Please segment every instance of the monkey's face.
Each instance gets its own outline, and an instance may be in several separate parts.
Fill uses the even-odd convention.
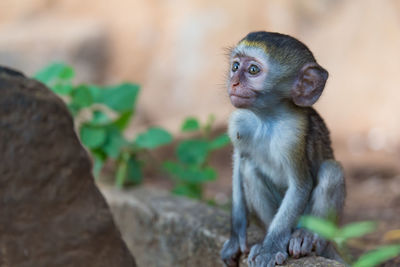
[[[324,88],[328,76],[328,72],[318,64],[304,45],[296,44],[299,48],[286,47],[283,41],[280,46],[272,47],[255,42],[248,42],[246,39],[238,44],[232,51],[230,59],[230,67],[228,83],[228,93],[232,104],[237,108],[244,108],[256,111],[272,110],[285,102],[292,101],[296,106],[305,107],[313,105],[319,98]],[[299,42],[288,36],[281,36],[280,38],[294,42]]]
[[[255,53],[251,55],[242,53],[236,53],[231,57],[230,64],[230,72],[228,82],[228,93],[232,104],[238,108],[249,108],[255,105],[264,86],[264,83],[268,75],[268,64],[265,58],[263,58]]]

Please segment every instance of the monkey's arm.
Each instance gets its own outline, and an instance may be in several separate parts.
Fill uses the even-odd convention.
[[[306,170],[302,169],[303,164],[295,164],[299,169],[293,169],[289,174],[289,185],[281,204],[268,229],[267,234],[262,243],[252,247],[249,257],[250,266],[275,266],[275,264],[281,264],[288,258],[287,249],[288,243],[290,239],[292,230],[296,225],[299,217],[300,217],[307,205],[312,189],[313,183]]]
[[[232,206],[231,229],[231,234],[230,239],[226,241],[221,252],[221,256],[223,260],[227,266],[238,266],[238,263],[241,253],[248,253],[247,240],[247,212],[242,183],[242,175],[240,169],[240,160],[241,162],[239,151],[235,150],[233,157],[233,166],[232,197]]]
[[[292,177],[290,179],[291,181],[280,206],[269,227],[268,232],[264,241],[265,244],[272,243],[276,243],[277,240],[281,240],[283,242],[287,241],[292,229],[296,226],[298,219],[304,211],[307,205],[312,189],[312,181],[311,177],[307,178],[302,178],[300,179]]]

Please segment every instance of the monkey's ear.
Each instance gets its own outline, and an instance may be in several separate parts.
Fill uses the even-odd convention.
[[[313,105],[319,98],[322,93],[325,86],[326,81],[328,77],[328,72],[323,68],[316,63],[306,63],[301,69],[297,78],[292,88],[291,92],[291,96],[293,101],[296,105],[304,107]]]

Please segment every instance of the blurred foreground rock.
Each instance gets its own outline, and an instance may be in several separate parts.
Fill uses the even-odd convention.
[[[140,188],[123,192],[112,188],[100,187],[110,206],[114,217],[130,250],[135,252],[137,262],[139,266],[223,266],[222,262],[219,257],[219,252],[224,242],[228,238],[230,230],[229,213],[185,198],[175,197],[166,192],[148,188]],[[291,267],[309,267],[313,266],[328,267],[343,267],[343,265],[331,260],[318,257],[308,257],[297,260],[291,260],[284,266]],[[249,240],[251,244],[258,241],[256,237],[262,236],[260,229],[250,227],[249,234]],[[242,265],[247,266],[245,259]]]
[[[73,129],[73,121],[64,103],[40,83],[23,77],[18,73],[0,68],[0,244],[0,266],[34,267],[39,266],[108,266],[136,266],[134,261],[115,226],[107,204],[95,185],[91,172],[91,163],[86,152],[80,143]]]

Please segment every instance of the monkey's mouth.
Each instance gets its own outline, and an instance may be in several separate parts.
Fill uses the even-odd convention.
[[[252,96],[248,96],[236,94],[230,94],[231,99],[233,97],[246,99],[250,99],[251,97]]]
[[[239,95],[235,94],[231,94],[230,97],[231,102],[233,105],[234,106],[238,108],[242,108],[249,107],[253,101],[253,97],[249,96]]]

